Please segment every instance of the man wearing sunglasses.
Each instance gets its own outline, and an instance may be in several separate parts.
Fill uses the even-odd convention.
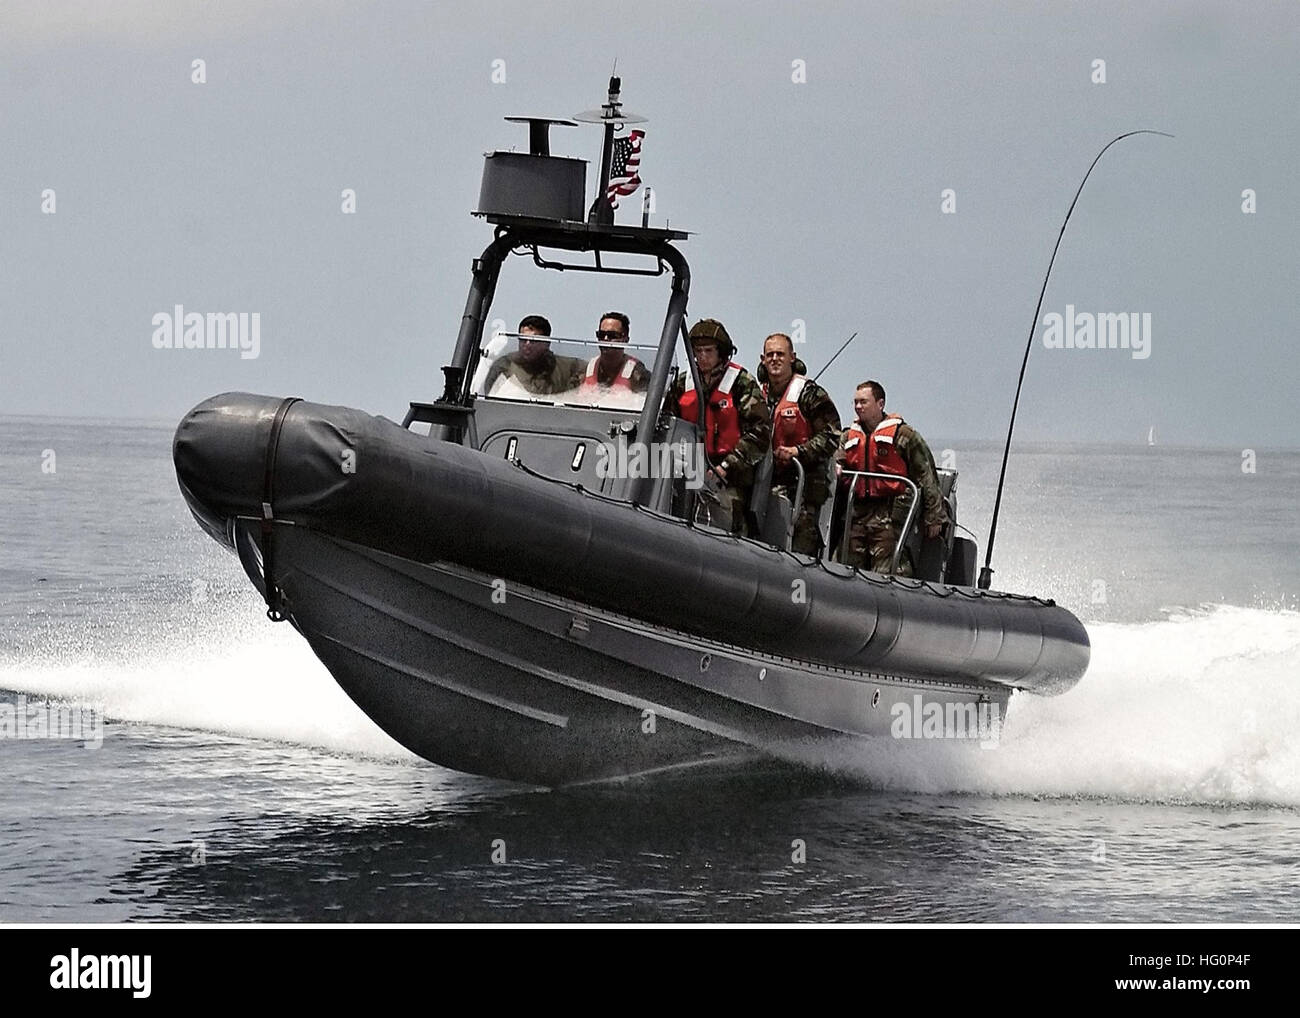
[[[782,491],[793,504],[796,495],[798,472],[791,461],[797,460],[804,470],[803,500],[795,522],[790,550],[812,556],[817,556],[821,545],[818,519],[821,508],[830,494],[830,464],[839,446],[841,433],[839,414],[826,390],[803,375],[804,365],[795,357],[793,341],[787,334],[775,333],[767,337],[764,344],[760,374],[767,403],[772,416],[773,487]]]
[[[627,393],[645,393],[651,376],[643,362],[625,352],[624,345],[629,342],[629,316],[617,311],[611,311],[602,316],[595,337],[602,342],[599,355],[588,360],[579,396],[598,397],[616,391]]]

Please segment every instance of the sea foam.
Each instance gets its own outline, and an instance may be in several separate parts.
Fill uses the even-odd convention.
[[[79,702],[97,708],[111,720],[142,723],[260,738],[360,755],[407,760],[416,759],[369,720],[348,698],[290,625],[271,626],[256,602],[242,597],[189,630],[145,633],[134,626],[107,634],[63,630],[42,653],[0,662],[0,688]]]
[[[1064,696],[1046,698],[1017,693],[1011,701],[997,747],[983,750],[959,743],[840,740],[800,745],[784,755],[886,788],[909,791],[1095,797],[1167,802],[1300,805],[1300,641],[1300,613],[1213,605],[1196,611],[1172,611],[1165,620],[1141,624],[1091,623],[1092,662],[1081,682]]]
[[[887,789],[926,792],[1097,797],[1169,802],[1300,805],[1300,616],[1298,612],[1214,606],[1173,612],[1163,621],[1137,624],[1091,623],[1092,663],[1079,685],[1062,697],[1013,696],[996,748],[982,749],[964,742],[833,739],[780,747],[779,755]],[[78,648],[103,642],[63,639],[48,654],[0,661],[0,688],[89,703],[113,719],[233,734],[382,758],[414,759],[356,709],[292,628],[267,624],[260,610],[244,599],[222,622],[162,640],[137,633],[102,656]]]

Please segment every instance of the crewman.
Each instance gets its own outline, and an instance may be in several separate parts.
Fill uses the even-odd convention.
[[[921,526],[927,539],[937,538],[948,521],[941,495],[933,455],[921,435],[898,415],[885,413],[885,390],[881,384],[871,379],[857,386],[854,401],[856,421],[843,431],[841,443],[836,455],[837,471],[868,471],[908,477],[917,485],[922,498]],[[856,478],[847,564],[887,574],[911,504],[911,489],[904,483],[881,478]],[[896,574],[912,577],[914,568],[906,548],[901,553]],[[841,488],[848,489],[851,477],[840,477]]]
[[[500,357],[493,363],[484,382],[483,391],[489,395],[511,395],[511,383],[534,395],[551,395],[572,390],[581,384],[585,370],[584,362],[577,358],[555,355],[550,349],[551,324],[542,315],[528,315],[521,320],[517,331],[519,335],[517,351]]]
[[[703,437],[710,478],[718,485],[717,496],[730,517],[732,534],[746,534],[752,530],[747,514],[756,469],[769,449],[771,437],[771,419],[763,393],[755,379],[740,365],[731,360],[736,349],[721,321],[706,318],[696,323],[688,334],[703,389],[703,399],[696,389],[691,371],[681,371],[665,398],[665,411],[690,422],[698,424],[704,402]]]
[[[815,557],[822,546],[817,517],[830,492],[828,468],[839,446],[841,434],[839,414],[826,390],[805,376],[803,363],[795,357],[793,341],[786,333],[773,333],[766,338],[763,349],[764,394],[772,417],[773,487],[782,491],[793,505],[799,474],[791,461],[797,459],[804,471],[803,501],[795,520],[791,549]]]
[[[595,337],[602,342],[599,354],[588,361],[579,391],[579,400],[590,398],[592,402],[611,392],[644,393],[649,385],[650,373],[641,361],[627,353],[623,346],[628,342],[630,321],[626,314],[611,310],[601,317]]]

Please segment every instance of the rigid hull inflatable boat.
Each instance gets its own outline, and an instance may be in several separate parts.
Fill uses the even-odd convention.
[[[441,399],[412,404],[402,425],[352,409],[239,392],[215,397],[192,410],[178,426],[173,453],[182,492],[203,529],[236,552],[274,619],[289,619],[355,703],[398,741],[433,762],[467,772],[554,786],[774,754],[823,735],[896,738],[901,714],[933,710],[950,736],[953,719],[999,717],[1014,689],[1052,696],[1073,686],[1088,665],[1088,635],[1072,614],[1049,601],[973,587],[974,544],[949,530],[937,541],[909,536],[919,580],[856,571],[836,561],[836,539],[818,559],[788,552],[796,506],[757,483],[750,521],[763,540],[731,537],[710,515],[706,490],[692,484],[688,470],[610,469],[611,462],[656,463],[657,450],[699,448],[697,426],[660,412],[674,371],[695,371],[684,329],[690,276],[674,229],[614,224],[608,189],[615,126],[638,119],[622,112],[613,81],[607,105],[586,117],[605,124],[605,147],[596,201],[584,219],[585,163],[549,155],[548,120],[530,120],[531,152],[488,155],[478,213],[495,225],[495,239],[474,263],[469,296]],[[484,331],[500,267],[512,252],[529,254],[540,267],[671,276],[669,303],[644,394],[563,392],[541,396],[484,388]],[[955,521],[955,473],[942,471],[945,499]],[[552,261],[555,251],[592,256],[592,266]],[[610,265],[614,256],[649,261],[649,269]]]

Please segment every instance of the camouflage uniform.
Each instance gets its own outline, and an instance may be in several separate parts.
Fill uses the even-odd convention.
[[[719,500],[730,513],[732,534],[745,534],[749,530],[746,520],[756,468],[771,447],[771,417],[761,387],[749,372],[742,367],[730,390],[740,417],[741,436],[734,450],[721,460],[726,470],[726,485],[718,489]],[[689,369],[679,373],[665,398],[664,411],[681,418],[680,401],[685,391]],[[707,376],[700,379],[704,389],[700,396],[701,415],[709,397],[729,366],[725,359]]]
[[[508,377],[534,395],[549,395],[566,392],[581,385],[585,377],[586,365],[581,359],[564,356],[557,356],[548,349],[536,364],[530,365],[524,364],[518,351],[501,356],[493,363],[483,384],[483,393],[490,394],[500,378]]]
[[[911,490],[901,495],[854,500],[852,521],[849,525],[849,548],[847,564],[886,574],[911,504]],[[923,504],[919,518],[922,529],[934,524],[944,524],[948,522],[941,495],[933,456],[924,439],[909,425],[902,423],[895,434],[895,448],[907,463],[909,478],[917,484]],[[913,570],[908,551],[904,548],[900,555],[896,576],[913,576]],[[837,462],[843,459],[843,446],[836,453]],[[844,436],[852,434],[845,428]]]
[[[817,555],[821,546],[821,537],[818,527],[818,515],[830,492],[828,465],[837,452],[841,438],[840,416],[829,395],[821,386],[808,378],[798,399],[798,407],[812,430],[812,437],[798,447],[797,459],[806,472],[802,507],[795,521],[791,545],[792,550],[813,556]],[[795,467],[773,462],[773,489],[784,493],[793,505],[798,477]],[[783,392],[774,392],[769,383],[767,397],[768,412],[774,415]],[[795,361],[796,370],[803,368],[801,361]]]

